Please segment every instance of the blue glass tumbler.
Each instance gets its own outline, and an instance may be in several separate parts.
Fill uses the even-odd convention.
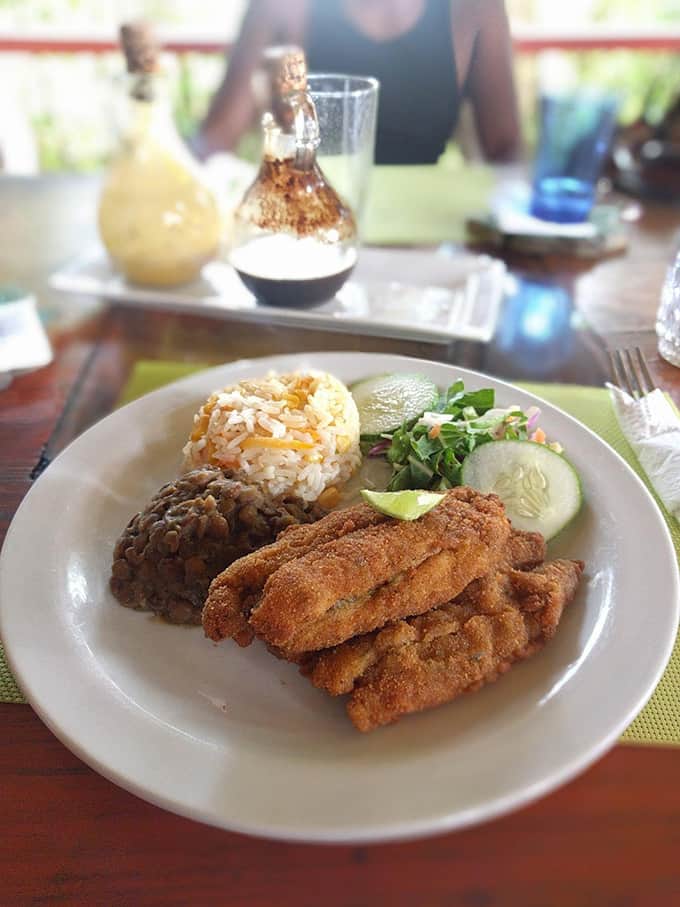
[[[616,125],[618,102],[613,96],[584,91],[564,96],[542,96],[540,103],[540,137],[534,169],[533,190],[531,213],[542,220],[561,223],[579,223],[587,219],[595,201],[596,186]]]

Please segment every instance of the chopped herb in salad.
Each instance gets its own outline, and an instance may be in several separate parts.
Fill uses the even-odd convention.
[[[386,490],[391,492],[412,489],[444,490],[462,484],[462,467],[466,457],[483,444],[499,440],[530,441],[546,444],[546,435],[538,426],[540,411],[537,407],[530,407],[525,413],[519,406],[513,405],[503,408],[495,407],[495,391],[490,388],[466,392],[463,380],[457,380],[439,399],[434,407],[411,419],[392,432],[381,434],[367,453],[372,457],[384,456],[392,465],[394,472]],[[553,443],[545,445],[557,453],[563,452],[560,444]]]

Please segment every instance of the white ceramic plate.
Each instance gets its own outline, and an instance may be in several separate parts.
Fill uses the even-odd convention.
[[[583,479],[587,505],[575,524],[552,547],[551,554],[585,558],[588,573],[555,638],[544,651],[481,692],[367,735],[357,733],[346,718],[342,701],[329,699],[257,643],[244,651],[230,642],[217,646],[204,639],[201,629],[174,627],[116,605],[107,587],[113,543],[130,516],[177,470],[180,448],[197,405],[214,389],[234,380],[302,366],[326,368],[348,382],[379,372],[419,369],[444,386],[459,376],[471,387],[494,386],[502,403],[532,404],[535,398],[504,383],[452,366],[370,354],[320,353],[232,363],[178,382],[120,409],[84,434],[57,458],[28,494],[10,527],[0,564],[0,613],[2,634],[14,672],[34,708],[59,738],[97,771],[143,798],[184,815],[225,828],[278,838],[317,841],[383,840],[445,831],[485,820],[526,803],[573,777],[612,745],[650,695],[669,657],[678,617],[678,581],[675,554],[661,514],[637,477],[611,449],[575,420],[545,403],[542,426],[564,444]]]

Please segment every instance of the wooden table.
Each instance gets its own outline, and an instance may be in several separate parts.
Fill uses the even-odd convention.
[[[528,808],[482,827],[419,842],[365,847],[291,845],[261,841],[208,828],[166,813],[117,788],[85,766],[53,737],[28,706],[0,705],[1,904],[194,905],[215,903],[255,907],[316,905],[322,899],[333,905],[438,905],[560,907],[680,903],[680,750],[618,746],[577,780]],[[92,237],[95,180],[59,176],[51,179],[0,181],[0,273],[2,280],[36,290],[49,320],[56,356],[52,366],[17,379],[0,396],[0,540],[34,475],[44,466],[45,444],[51,455],[112,407],[136,359],[151,358],[216,363],[232,358],[301,350],[338,349],[387,351],[457,362],[504,377],[600,384],[607,374],[606,348],[635,342],[648,353],[654,378],[680,402],[680,374],[656,356],[653,322],[660,287],[680,220],[680,210],[649,206],[632,225],[629,254],[585,268],[562,260],[519,259],[509,262],[518,282],[518,295],[507,304],[497,339],[488,346],[466,343],[437,346],[279,328],[258,328],[194,316],[142,313],[123,307],[108,308],[99,301],[56,296],[47,289],[46,276]],[[525,301],[538,293],[549,293],[560,328],[538,342],[522,325]]]

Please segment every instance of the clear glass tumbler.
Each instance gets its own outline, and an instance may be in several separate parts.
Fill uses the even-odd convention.
[[[317,152],[317,160],[322,170],[338,193],[350,205],[360,228],[368,190],[371,171],[374,161],[376,124],[379,84],[375,78],[330,73],[312,74],[308,75],[308,89],[316,106],[321,142]]]
[[[565,223],[577,223],[586,220],[594,204],[597,181],[615,129],[618,106],[618,101],[614,96],[583,90],[570,94],[542,97],[540,103],[540,138],[535,162],[531,214],[546,221]]]
[[[657,313],[656,326],[659,353],[664,359],[673,365],[680,367],[680,245],[675,245],[678,250],[674,261],[668,269],[662,292],[660,305]]]

